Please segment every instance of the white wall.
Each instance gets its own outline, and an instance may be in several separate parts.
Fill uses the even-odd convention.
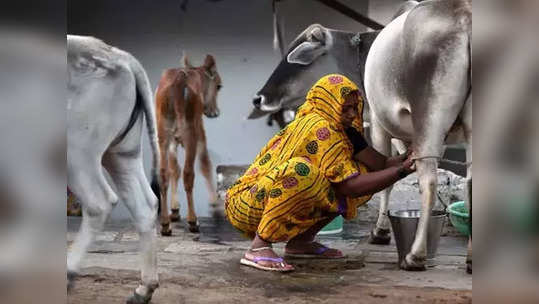
[[[372,18],[382,24],[386,25],[390,22],[392,17],[398,9],[403,2],[406,2],[403,0],[373,0],[369,1],[369,5],[368,12],[370,18]]]
[[[272,29],[271,0],[229,0],[216,3],[191,0],[186,13],[180,12],[178,1],[164,1],[162,6],[158,8],[150,1],[122,12],[110,7],[111,3],[103,2],[93,15],[79,22],[71,20],[70,33],[94,35],[135,55],[147,70],[153,89],[157,85],[162,70],[169,67],[178,66],[182,52],[186,50],[194,64],[199,65],[207,53],[215,56],[219,72],[223,80],[223,88],[218,97],[221,113],[218,119],[204,119],[210,154],[214,167],[220,164],[248,164],[278,129],[268,127],[263,119],[245,121],[251,109],[251,98],[263,85],[281,58],[272,50],[273,33]],[[315,1],[299,0],[286,0],[281,5],[286,28],[287,42],[291,40],[310,24],[319,23],[327,27],[355,31],[365,31],[363,26]],[[201,174],[196,174],[194,196],[197,214],[204,217],[208,214],[208,194]],[[143,137],[145,166],[148,177],[151,164],[147,135]],[[367,12],[368,2],[348,0],[343,2],[363,13]],[[183,187],[180,185],[179,198],[183,217],[187,208]],[[113,212],[113,217],[122,218],[129,215],[123,206]],[[183,163],[183,154],[180,149],[180,163]]]

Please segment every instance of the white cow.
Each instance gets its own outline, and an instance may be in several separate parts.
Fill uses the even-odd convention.
[[[67,106],[67,153],[68,187],[81,201],[83,208],[82,226],[67,256],[68,278],[71,282],[79,269],[81,260],[95,236],[102,228],[113,206],[121,199],[127,206],[133,218],[140,237],[142,283],[127,303],[148,303],[158,285],[155,224],[157,211],[157,200],[144,173],[141,140],[144,116],[145,117],[153,155],[153,175],[158,167],[159,151],[157,143],[155,113],[149,80],[141,64],[131,55],[92,37],[74,36],[67,35],[67,87],[68,91]],[[114,191],[105,177],[106,169],[118,191]]]
[[[329,73],[339,73],[364,86],[371,117],[373,148],[388,156],[391,152],[391,138],[398,139],[401,148],[405,149],[403,142],[409,144],[417,158],[416,162],[422,196],[422,214],[411,251],[401,263],[401,268],[409,270],[425,270],[426,238],[430,212],[436,197],[436,174],[439,160],[444,153],[444,145],[459,142],[467,144],[467,161],[471,163],[472,129],[471,72],[471,0],[430,0],[422,2],[410,1],[403,4],[395,19],[379,33],[354,33],[328,29],[316,24],[309,27],[291,43],[285,56],[262,88],[253,99],[254,109],[248,118],[255,118],[281,110],[295,109],[303,103],[306,92],[318,79]],[[387,217],[389,190],[385,190],[381,203],[379,218],[370,238],[370,243],[389,244],[390,238],[389,222]],[[468,167],[467,193],[471,193],[471,166]],[[468,256],[468,268],[471,272],[471,255]],[[467,196],[471,212],[471,195]]]
[[[382,30],[372,45],[367,58],[365,68],[365,91],[371,111],[371,136],[374,148],[387,155],[391,152],[391,138],[397,138],[412,145],[412,149],[415,156],[420,189],[422,196],[421,215],[412,249],[399,266],[412,270],[425,268],[427,233],[430,212],[436,199],[436,186],[438,162],[444,151],[444,144],[461,143],[467,144],[467,160],[471,163],[472,127],[471,75],[471,1],[463,0],[432,0],[410,5],[407,11],[395,19]],[[388,207],[388,191],[385,191],[380,208],[380,216],[374,233],[376,237],[389,234],[389,224],[385,213]],[[468,194],[471,194],[471,165],[468,169]]]

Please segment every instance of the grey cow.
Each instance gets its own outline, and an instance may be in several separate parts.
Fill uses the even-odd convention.
[[[68,187],[81,201],[83,208],[83,218],[80,230],[68,254],[67,261],[68,276],[71,281],[79,269],[80,261],[97,233],[101,230],[113,206],[121,199],[128,206],[140,236],[142,283],[127,303],[148,303],[158,285],[155,224],[157,209],[157,200],[144,173],[141,142],[144,116],[149,134],[153,155],[153,175],[158,167],[159,151],[157,143],[155,112],[149,80],[141,64],[132,56],[126,52],[110,46],[95,38],[67,35],[67,61],[68,65],[67,82],[68,93],[67,104],[67,153]],[[103,174],[106,169],[117,189],[115,192]]]
[[[429,219],[425,214],[429,214],[435,200],[437,167],[444,150],[444,144],[457,143],[467,143],[467,162],[471,164],[472,124],[471,75],[471,0],[433,0],[420,3],[413,1],[406,2],[395,16],[392,22],[379,33],[358,34],[328,29],[319,25],[312,25],[292,42],[285,57],[253,100],[255,108],[249,118],[254,118],[283,109],[294,109],[301,104],[307,91],[316,80],[329,73],[339,73],[364,86],[369,107],[372,126],[371,135],[374,148],[387,156],[391,153],[391,138],[401,139],[400,151],[406,145],[411,146],[415,156],[422,198],[422,214],[411,251],[399,266],[408,270],[425,270],[426,246],[426,235]],[[389,243],[389,223],[386,215],[390,188],[383,193],[378,221],[369,241],[375,243]],[[468,199],[471,208],[471,165],[468,169]],[[469,246],[468,267],[471,272],[471,240]]]

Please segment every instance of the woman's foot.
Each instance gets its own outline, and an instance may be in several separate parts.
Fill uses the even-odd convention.
[[[244,256],[241,260],[241,264],[253,267],[258,269],[270,271],[275,271],[284,272],[293,271],[294,267],[291,265],[286,263],[283,258],[279,257],[273,250],[271,247],[260,247],[258,248],[252,248],[247,251]]]
[[[292,241],[292,240],[287,243],[285,250],[286,256],[298,258],[314,258],[331,259],[335,259],[344,258],[345,256],[341,251],[337,249],[329,248],[317,242],[311,241],[312,242]]]

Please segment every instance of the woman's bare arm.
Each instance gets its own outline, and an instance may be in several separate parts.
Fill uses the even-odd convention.
[[[366,166],[371,171],[376,171],[400,165],[411,153],[411,149],[405,153],[392,157],[387,157],[377,151],[373,147],[368,147],[355,155],[354,159],[360,162]]]
[[[365,165],[370,171],[377,171],[386,168],[386,157],[378,152],[374,149],[368,145],[362,134],[352,127],[350,127],[345,130],[345,132],[353,147],[353,151],[354,159],[359,161]]]
[[[386,168],[386,163],[387,157],[383,155],[371,147],[367,147],[355,155],[354,159],[360,162],[366,166],[370,171],[377,171],[382,170]]]
[[[357,176],[340,183],[336,184],[336,189],[339,194],[349,197],[358,197],[378,192],[386,188],[411,173],[415,171],[414,161],[410,157],[399,166],[394,166],[378,171]]]

